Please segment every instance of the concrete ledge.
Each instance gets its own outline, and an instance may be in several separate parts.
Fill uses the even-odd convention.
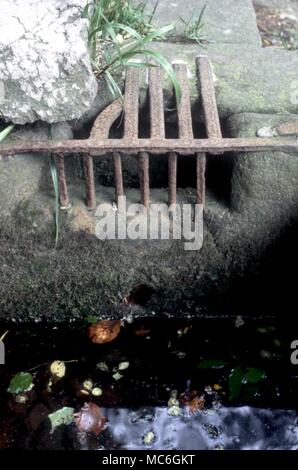
[[[175,29],[172,34],[174,36],[181,35],[184,29],[184,24],[178,19],[181,17],[188,22],[194,12],[198,16],[206,4],[207,4],[203,19],[204,26],[202,33],[207,39],[211,43],[221,44],[226,43],[251,45],[261,47],[261,38],[257,27],[255,11],[250,0],[174,0],[170,1],[164,0],[160,0],[156,12],[154,19],[154,23],[161,27],[170,23],[175,23]],[[150,13],[156,4],[156,0],[149,0],[147,5],[147,9]]]

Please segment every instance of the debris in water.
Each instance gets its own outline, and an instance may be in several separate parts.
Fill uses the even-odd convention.
[[[79,431],[84,432],[89,432],[94,434],[99,435],[106,425],[106,418],[102,415],[101,408],[94,403],[90,402],[91,403],[85,403],[84,405],[78,413],[74,414],[75,423]]]
[[[48,415],[49,420],[50,418],[51,426],[51,435],[55,430],[55,429],[61,425],[68,425],[72,423],[74,418],[74,409],[70,407],[64,407]]]
[[[64,362],[57,360],[53,362],[52,362],[50,366],[50,371],[52,375],[55,379],[60,379],[64,377],[66,372],[66,367]]]
[[[205,424],[204,423],[203,428],[207,434],[208,434],[210,438],[215,439],[219,437],[222,433],[223,432],[222,428],[209,424]]]
[[[149,445],[153,444],[156,439],[156,434],[152,431],[148,431],[143,437],[143,441],[145,445]]]
[[[187,391],[180,396],[180,402],[187,407],[190,413],[193,414],[200,410],[203,410],[205,406],[205,400],[204,396],[200,396],[197,391],[193,390],[194,391]]]
[[[102,344],[110,342],[114,340],[118,336],[120,332],[121,324],[120,320],[103,320],[94,324],[89,327],[89,337],[93,343]]]
[[[113,377],[113,379],[117,381],[121,379],[122,377],[123,379],[123,375],[118,372],[117,372],[115,373],[114,373],[112,377]]]
[[[7,390],[10,393],[14,394],[18,394],[29,391],[34,387],[32,374],[31,374],[27,372],[21,372],[17,374],[11,379],[9,386]]]
[[[97,387],[96,387],[92,389],[92,395],[96,397],[101,396],[103,392],[101,388]]]
[[[83,383],[83,387],[85,390],[90,392],[93,388],[93,383],[92,379],[86,379]]]
[[[168,414],[169,416],[178,417],[182,415],[182,411],[180,407],[178,406],[172,406],[168,408]]]
[[[128,369],[130,364],[129,362],[121,362],[120,364],[119,362],[118,369],[120,371],[122,371]]]
[[[28,396],[25,394],[18,394],[20,395],[16,395],[15,399],[16,403],[21,404],[25,404],[28,400]]]
[[[219,384],[214,384],[213,387],[215,391],[220,391],[224,388]]]
[[[106,362],[102,362],[98,363],[96,367],[100,370],[105,372],[109,372],[109,368]]]

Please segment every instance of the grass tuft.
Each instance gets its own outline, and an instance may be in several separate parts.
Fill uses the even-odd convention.
[[[195,10],[189,19],[190,20],[186,20],[181,17],[180,18],[185,27],[185,29],[182,35],[183,37],[196,43],[202,46],[206,43],[206,37],[201,33],[204,27],[203,18],[207,5],[206,3],[200,12],[195,12]]]
[[[151,13],[147,14],[146,9],[147,1],[143,0],[137,5],[133,5],[131,0],[98,0],[93,4],[86,5],[82,16],[89,19],[89,44],[94,71],[98,78],[104,76],[114,97],[121,95],[120,89],[114,77],[117,72],[132,66],[137,67],[148,67],[160,64],[172,81],[178,101],[181,99],[181,88],[171,65],[160,53],[150,50],[149,46],[152,41],[163,39],[175,26],[168,25],[156,30],[152,24],[158,1]]]

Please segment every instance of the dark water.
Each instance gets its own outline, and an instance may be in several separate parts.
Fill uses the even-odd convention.
[[[72,325],[26,325],[10,328],[5,340],[6,352],[6,365],[0,367],[0,448],[63,449],[199,449],[298,449],[298,420],[296,411],[298,392],[298,366],[291,365],[291,342],[295,340],[295,329],[272,319],[253,321],[246,318],[228,318],[212,320],[172,320],[161,318],[153,320],[124,321],[119,336],[112,342],[100,345],[92,343],[88,337],[88,324]],[[99,435],[79,431],[74,422],[57,426],[53,432],[48,416],[65,407],[70,407],[78,413],[86,402],[96,404],[107,419],[107,425]],[[7,389],[12,377],[21,371],[30,372],[34,380],[34,387],[26,393],[26,402],[20,404],[16,394],[7,393]],[[66,375],[49,387],[50,374],[49,367],[54,360],[66,361]],[[89,391],[82,394],[83,382],[91,378],[94,387],[101,389],[101,396],[95,396]],[[0,334],[5,331],[6,326],[2,324]]]

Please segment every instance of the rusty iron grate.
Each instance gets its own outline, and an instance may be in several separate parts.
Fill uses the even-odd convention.
[[[149,162],[149,155],[161,154],[168,158],[169,178],[168,176],[169,205],[176,203],[177,185],[177,155],[193,155],[196,159],[196,204],[205,204],[205,171],[207,154],[222,154],[226,152],[256,152],[268,150],[278,150],[289,152],[298,150],[297,140],[283,136],[298,132],[297,125],[290,123],[281,126],[279,135],[283,137],[258,138],[223,138],[221,130],[210,64],[207,57],[200,56],[196,58],[199,97],[202,103],[207,139],[194,139],[188,72],[186,64],[175,64],[174,68],[182,90],[181,101],[177,104],[178,138],[168,139],[165,134],[165,115],[163,99],[162,74],[159,67],[149,67],[150,134],[150,138],[139,138],[139,107],[140,71],[136,68],[128,69],[126,75],[124,100],[117,99],[103,111],[96,119],[89,138],[84,140],[45,141],[13,143],[0,145],[0,155],[15,155],[30,152],[50,152],[55,154],[59,179],[60,201],[62,207],[69,207],[69,202],[64,163],[64,155],[80,152],[83,156],[86,181],[86,199],[88,208],[93,209],[96,205],[96,200],[94,178],[93,157],[110,153],[114,166],[116,201],[124,194],[121,154],[138,155],[141,203],[148,208],[150,201]],[[110,129],[124,111],[124,133],[121,139],[109,138]]]

